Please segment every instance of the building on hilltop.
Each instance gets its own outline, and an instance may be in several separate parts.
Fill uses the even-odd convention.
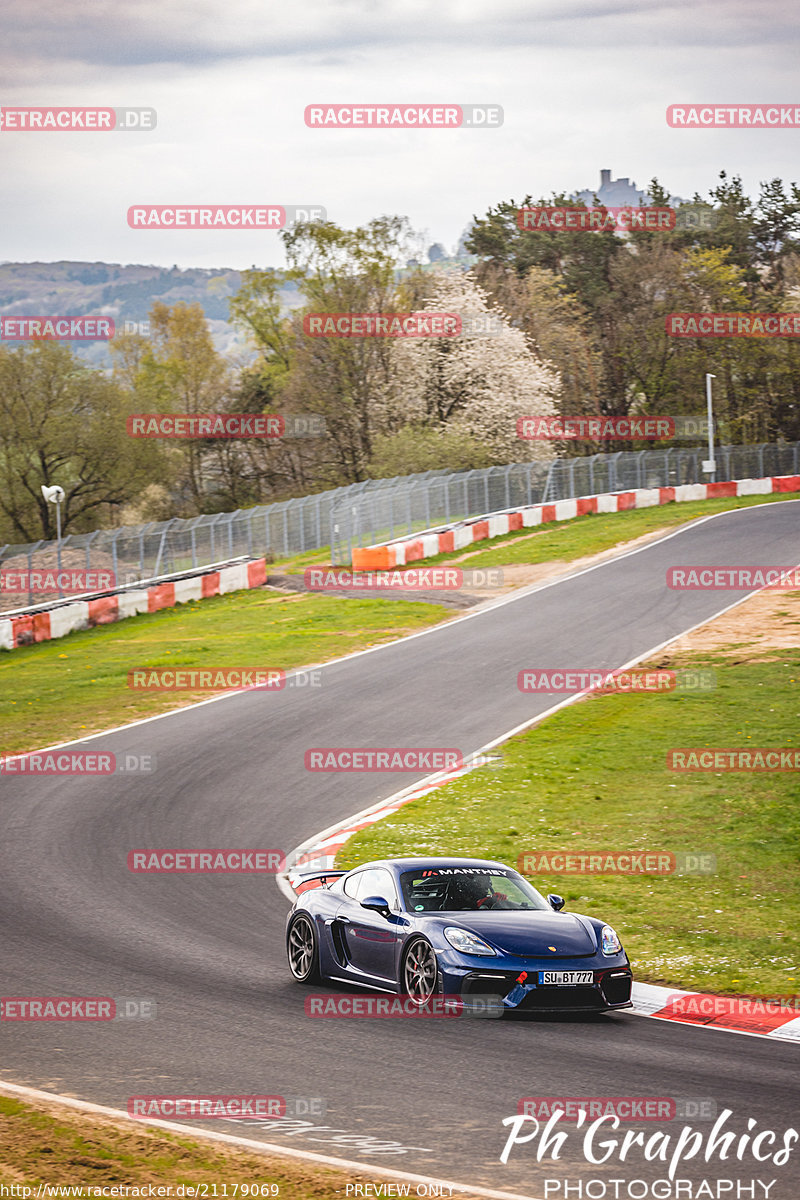
[[[600,187],[596,189],[584,189],[575,193],[575,198],[582,201],[589,207],[593,207],[595,194],[602,205],[609,207],[618,207],[648,205],[653,201],[647,192],[637,188],[635,182],[626,177],[611,180],[611,169],[600,169]],[[671,196],[670,205],[676,205],[684,202],[681,197]]]

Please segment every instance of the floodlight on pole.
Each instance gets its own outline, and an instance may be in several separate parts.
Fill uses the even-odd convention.
[[[708,432],[708,459],[703,462],[702,467],[703,471],[710,476],[712,483],[714,480],[716,465],[714,455],[714,436],[712,402],[712,389],[711,380],[717,378],[714,374],[706,373],[706,389]]]
[[[61,526],[60,509],[61,503],[65,498],[65,491],[61,486],[57,485],[49,486],[41,485],[41,490],[44,497],[47,502],[56,503],[57,521],[57,565],[59,577],[59,597],[63,597],[64,593],[61,587]]]

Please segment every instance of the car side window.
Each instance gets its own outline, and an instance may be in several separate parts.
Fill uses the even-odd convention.
[[[359,873],[355,896],[360,902],[370,896],[383,896],[392,908],[397,906],[397,897],[396,892],[391,874],[383,868],[375,868]]]
[[[343,887],[345,894],[352,898],[356,898],[359,883],[367,872],[357,872],[356,874],[349,876],[344,880]]]

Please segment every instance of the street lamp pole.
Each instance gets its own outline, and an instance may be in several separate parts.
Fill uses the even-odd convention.
[[[64,489],[58,485],[51,486],[41,485],[41,490],[45,500],[56,504],[57,522],[57,567],[59,579],[59,597],[63,598],[64,594],[61,585],[61,568],[62,564],[61,555],[61,532],[60,505],[65,497]]]
[[[712,389],[711,380],[717,377],[713,374],[707,372],[705,377],[706,383],[707,416],[708,424],[708,459],[703,462],[702,466],[704,473],[708,474],[713,483],[715,476],[716,466],[714,454],[714,434],[712,400]]]

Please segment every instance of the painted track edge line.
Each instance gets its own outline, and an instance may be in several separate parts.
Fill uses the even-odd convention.
[[[781,1036],[779,1027],[775,1030],[767,1032],[755,1030],[747,1030],[701,1022],[693,1022],[683,1021],[674,1023],[689,1025],[693,1028],[704,1028],[708,1030],[735,1034],[743,1036],[774,1041],[780,1041],[785,1044],[792,1043],[797,1043],[798,1039],[794,1037]],[[672,1024],[671,1018],[661,1016],[657,1013],[646,1012],[634,1007],[625,1011],[627,1015],[648,1019],[654,1019]],[[646,989],[652,985],[638,984],[639,989]],[[695,993],[683,993],[692,996]]]
[[[339,1159],[334,1157],[200,1128],[196,1129],[183,1124],[154,1118],[142,1119],[132,1117],[125,1111],[12,1083],[0,1078],[0,1092],[33,1100],[58,1104],[91,1114],[126,1120],[133,1127],[146,1126],[256,1151],[271,1153],[278,1157],[308,1161],[342,1170],[350,1169],[363,1175],[376,1174],[426,1185],[432,1184],[496,1200],[542,1200],[542,1198],[473,1186],[397,1170],[368,1163]]]

